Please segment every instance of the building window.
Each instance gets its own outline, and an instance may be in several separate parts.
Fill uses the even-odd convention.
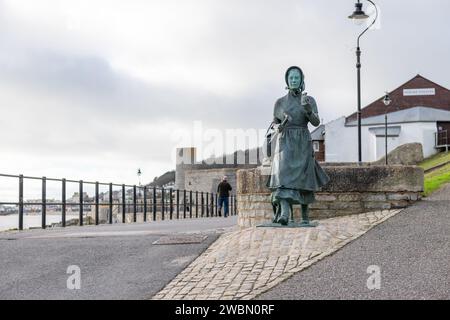
[[[314,152],[319,152],[320,150],[320,146],[318,141],[314,141],[313,144],[313,148]]]

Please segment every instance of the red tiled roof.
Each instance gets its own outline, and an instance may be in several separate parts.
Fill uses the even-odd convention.
[[[382,103],[383,96],[362,109],[361,118],[366,118],[384,114],[387,109],[388,113],[413,108],[419,106],[440,109],[450,111],[450,90],[429,80],[419,74],[407,82],[391,92],[389,94],[393,102],[387,107]],[[403,96],[403,89],[419,89],[421,88],[435,88],[435,95],[409,96]],[[346,118],[346,122],[358,120],[356,112]]]

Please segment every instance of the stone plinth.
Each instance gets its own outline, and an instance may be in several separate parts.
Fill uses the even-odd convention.
[[[424,173],[422,168],[415,166],[375,166],[371,165],[361,166],[354,165],[348,166],[343,165],[335,166],[322,166],[330,178],[330,183],[323,188],[321,192],[316,193],[316,202],[310,206],[310,216],[313,220],[381,210],[403,208],[420,199],[423,189]],[[260,168],[253,169],[237,170],[237,197],[238,225],[242,227],[249,227],[271,221],[273,210],[270,201],[270,190],[265,186],[268,176],[261,174]],[[296,221],[300,221],[300,206],[294,206],[294,216]]]

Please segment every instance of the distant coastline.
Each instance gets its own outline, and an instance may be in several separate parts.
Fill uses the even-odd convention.
[[[14,214],[0,215],[0,232],[11,230],[14,230],[18,228],[18,222],[19,218],[17,213]],[[31,215],[24,215],[24,229],[35,228],[40,228],[42,223],[40,214],[33,214]],[[49,225],[61,222],[61,212],[57,213],[47,214],[46,220],[46,224]],[[79,215],[71,213],[66,216],[66,220],[68,221],[72,219],[77,219]]]

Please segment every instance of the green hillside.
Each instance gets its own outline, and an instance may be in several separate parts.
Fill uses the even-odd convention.
[[[450,162],[450,152],[442,152],[426,159],[420,164],[418,165],[420,166],[425,170],[427,170],[439,165],[449,162]]]
[[[425,174],[424,189],[423,195],[426,196],[437,190],[445,184],[450,182],[450,152],[443,152],[426,159],[418,165],[425,170],[429,170],[433,168],[439,167],[430,171]],[[438,166],[444,165],[441,167]]]

